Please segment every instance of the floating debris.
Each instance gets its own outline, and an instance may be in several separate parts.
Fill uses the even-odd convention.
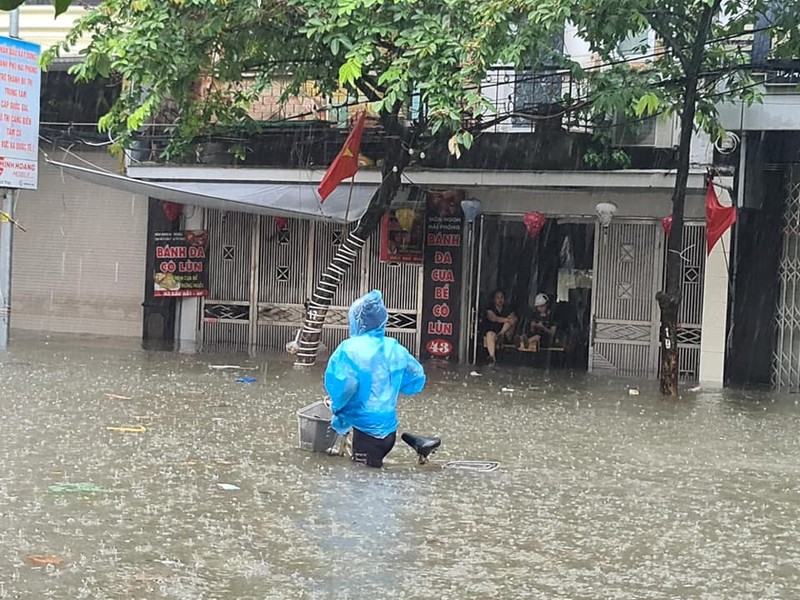
[[[165,566],[174,568],[175,567],[182,567],[184,564],[177,560],[161,559],[156,559],[152,562],[156,562]]]
[[[25,557],[25,562],[31,566],[36,567],[59,566],[65,562],[65,558],[55,555],[29,555]]]
[[[143,433],[147,431],[146,427],[140,425],[132,427],[128,426],[108,426],[105,428],[109,431],[128,433]]]
[[[502,387],[501,390],[502,393],[513,393],[515,392],[514,388],[506,387]]]
[[[225,491],[236,491],[240,490],[240,487],[233,484],[223,483],[217,483],[217,487]]]
[[[688,392],[694,392],[692,393],[699,392],[700,392],[702,388],[700,387],[702,386],[696,386],[689,389],[688,388]]]
[[[238,383],[254,383],[257,381],[256,378],[250,377],[241,377],[234,380]]]
[[[92,483],[80,482],[82,483],[68,483],[51,485],[47,489],[48,492],[58,494],[93,494],[106,493],[112,491]]]
[[[484,376],[480,373],[476,371],[471,371],[470,374],[471,377],[481,377]]]
[[[443,468],[448,469],[467,470],[481,472],[490,472],[498,469],[500,465],[500,462],[486,461],[450,461],[443,466]]]
[[[258,367],[246,367],[238,365],[209,365],[209,369],[220,370],[234,370],[253,371],[258,370]]]
[[[628,387],[628,394],[631,396],[638,396],[639,394],[640,393],[638,388],[634,387],[630,387],[629,389]]]
[[[110,400],[132,400],[132,397],[124,396],[116,394],[110,393],[106,393],[105,396]]]

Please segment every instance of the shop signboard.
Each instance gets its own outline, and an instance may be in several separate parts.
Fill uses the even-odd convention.
[[[154,297],[185,297],[208,296],[207,246],[208,236],[206,231],[179,231],[177,232],[154,232],[155,255],[153,281],[154,287]]]
[[[12,38],[0,37],[0,188],[38,189],[38,143],[41,72],[38,64],[40,49],[38,45]]]
[[[424,207],[414,203],[409,202],[395,205],[383,216],[381,224],[381,237],[380,262],[421,264],[423,260],[425,221],[425,214]]]
[[[446,360],[458,360],[460,333],[460,302],[462,278],[463,215],[460,204],[464,197],[463,191],[451,190],[443,192],[430,192],[427,197],[424,261],[423,309],[421,354],[423,359],[435,358]]]

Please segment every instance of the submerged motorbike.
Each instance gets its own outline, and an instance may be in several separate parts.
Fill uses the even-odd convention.
[[[410,447],[416,454],[418,466],[430,465],[436,466],[446,469],[455,469],[485,472],[493,471],[499,468],[499,463],[492,461],[467,461],[461,460],[444,462],[431,460],[431,458],[440,447],[442,443],[441,437],[425,436],[405,432],[400,435],[402,441]],[[338,436],[337,441],[328,453],[344,456],[350,454],[347,441],[348,436]]]

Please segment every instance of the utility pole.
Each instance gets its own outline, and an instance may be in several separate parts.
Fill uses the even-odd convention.
[[[4,213],[0,218],[0,350],[7,348],[9,340],[12,278],[12,261],[14,220],[14,210],[15,190],[8,188],[0,189],[0,212]],[[10,12],[9,21],[9,37],[14,38],[19,38],[19,11],[16,9]]]

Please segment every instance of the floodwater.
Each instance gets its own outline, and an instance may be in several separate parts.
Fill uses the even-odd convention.
[[[321,368],[296,372],[286,358],[148,353],[113,340],[87,342],[76,340],[20,340],[0,361],[3,426],[0,459],[0,598],[204,599],[519,598],[607,599],[628,598],[800,598],[800,499],[798,495],[800,411],[794,398],[751,392],[688,391],[680,401],[663,401],[651,384],[640,384],[641,395],[629,395],[624,381],[501,369],[473,378],[469,370],[432,370],[427,392],[401,402],[401,430],[441,434],[444,441],[437,460],[500,460],[502,468],[490,474],[416,467],[413,452],[399,441],[382,473],[359,468],[342,459],[297,451],[296,409],[321,397]],[[107,491],[70,493],[53,485],[90,483]],[[61,565],[32,566],[29,555],[59,556]],[[256,367],[253,371],[213,370],[219,363]],[[256,383],[236,383],[239,376],[255,376]],[[238,485],[238,490],[221,490],[219,483]]]

